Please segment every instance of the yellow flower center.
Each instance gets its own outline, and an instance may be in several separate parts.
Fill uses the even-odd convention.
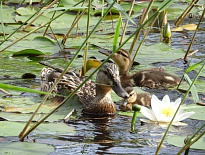
[[[169,107],[167,108],[163,108],[161,111],[166,117],[173,116],[175,112],[173,108]]]

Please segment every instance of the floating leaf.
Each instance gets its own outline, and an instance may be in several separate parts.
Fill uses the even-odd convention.
[[[93,68],[97,68],[101,63],[101,62],[95,59],[89,59],[88,61],[87,59],[86,68],[86,72]]]
[[[168,137],[167,141],[168,143],[178,147],[183,147],[184,145],[184,140],[188,137],[184,136],[172,136]],[[202,136],[199,140],[192,145],[191,144],[190,148],[195,149],[205,150],[205,136]]]
[[[41,43],[49,45],[50,44],[51,45],[55,45],[55,43],[50,39],[46,37],[38,36],[39,37],[35,37],[33,41],[38,42],[39,41]]]
[[[205,116],[204,118],[205,114],[205,106],[202,106],[194,104],[189,104],[191,105],[187,105],[183,108],[187,111],[190,112],[190,111],[194,111],[196,113],[189,118],[200,120],[205,120]]]
[[[179,27],[177,27],[171,30],[174,31],[183,31],[185,29],[191,31],[192,31],[196,30],[197,26],[196,24],[186,24],[188,25],[183,25]]]
[[[24,56],[32,57],[35,56],[44,55],[44,53],[38,50],[34,49],[24,49],[26,50],[22,50],[18,52],[16,52],[12,55],[13,57]]]
[[[36,143],[28,142],[12,142],[8,143],[0,143],[0,154],[19,154],[23,155],[27,154],[32,155],[42,155],[49,154],[55,150],[53,146],[52,145]]]
[[[39,103],[33,101],[29,98],[10,98],[6,99],[0,99],[0,107],[2,107],[2,112],[0,112],[0,118],[10,121],[16,121],[27,122],[39,104]],[[53,122],[61,120],[67,115],[68,115],[74,108],[78,116],[82,114],[82,105],[79,101],[77,96],[75,95],[69,100],[61,107],[54,113],[46,119],[46,121],[51,122]],[[33,121],[37,121],[41,118],[45,116],[52,110],[58,106],[58,102],[53,99],[51,100],[47,100],[45,104],[41,106],[41,107],[38,112],[35,116],[33,120]]]
[[[35,11],[34,7],[27,6],[29,7],[21,7],[17,9],[16,8],[16,13],[20,14],[21,15],[32,15],[36,13],[36,9]]]
[[[62,135],[69,134],[74,134],[75,132],[74,128],[73,127],[69,127],[67,124],[63,123],[43,123],[37,127],[35,131],[35,134],[46,134],[57,135],[64,134]],[[25,123],[19,122],[1,121],[0,124],[0,136],[18,136],[20,132],[21,132],[25,125]]]
[[[115,8],[120,12],[122,13],[120,14],[123,14],[125,18],[134,24],[137,24],[132,20],[133,19],[129,17],[129,16],[124,9],[125,8],[122,8],[120,4],[116,3],[112,6]],[[114,1],[108,0],[106,1],[110,4],[114,3],[112,2]]]

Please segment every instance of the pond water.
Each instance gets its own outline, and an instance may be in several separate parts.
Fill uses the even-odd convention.
[[[56,139],[45,139],[45,141],[39,138],[39,142],[44,142],[52,144],[56,147],[56,151],[51,154],[114,154],[150,154],[150,155],[155,153],[157,145],[158,145],[165,130],[157,125],[149,124],[142,125],[138,122],[136,125],[136,131],[133,133],[130,132],[130,128],[131,118],[118,115],[114,118],[90,119],[83,118],[83,120],[79,120],[72,122],[67,123],[75,128],[77,132],[75,136],[63,136]],[[186,127],[172,127],[171,132],[167,135],[187,135],[191,134],[196,129],[196,125],[199,126],[203,124],[196,121],[186,121],[192,126]],[[176,154],[179,149],[170,145],[165,142],[159,154]],[[194,154],[201,155],[205,153],[204,151],[199,151],[190,149],[190,154]]]
[[[61,136],[44,135],[32,133],[25,141],[34,141],[40,143],[50,144],[55,147],[55,151],[51,153],[52,155],[71,154],[133,154],[137,155],[146,154],[154,154],[159,143],[165,131],[165,129],[156,124],[141,124],[139,117],[137,120],[135,132],[130,132],[131,117],[121,115],[117,114],[114,118],[90,118],[85,116],[79,117],[73,120],[69,120],[66,124],[75,128],[77,134],[71,135],[59,135]],[[186,136],[191,135],[205,122],[191,119],[188,119],[184,121],[189,126],[181,127],[176,127],[172,126],[168,135],[182,135]],[[183,32],[174,32],[172,35],[171,47],[177,49],[181,48],[186,50],[194,31],[188,31],[184,30]],[[204,42],[205,38],[205,32],[202,28],[197,34],[192,50],[200,50],[198,52],[188,59],[195,63],[201,60],[205,55],[205,46]],[[181,69],[175,72],[178,76],[182,76],[187,66],[182,59],[180,59],[170,62],[160,62],[154,63],[151,65],[157,67],[164,66],[162,67],[171,66]],[[167,93],[174,100],[175,100],[183,95],[174,90],[159,90],[145,89],[145,90],[157,96],[161,99]],[[165,140],[159,154],[175,154],[181,149],[169,144]],[[145,42],[151,44],[159,42],[160,34],[152,32],[150,33]],[[35,88],[39,88],[39,76],[36,81],[23,81],[19,82],[21,86],[28,86],[32,84]],[[190,149],[190,154],[204,155],[205,151]],[[197,23],[199,19],[187,19],[187,22],[193,23],[193,22]],[[194,71],[189,73],[190,78],[195,78],[196,72]],[[185,102],[186,104],[193,103],[193,101],[189,97]],[[12,137],[13,138],[7,138],[7,141],[17,141],[17,139]],[[205,98],[204,92],[199,93],[200,98]],[[200,79],[204,80],[205,76],[201,76]],[[202,23],[202,27],[205,27],[205,23]],[[18,83],[12,82],[13,85]],[[30,96],[28,94],[24,96]]]

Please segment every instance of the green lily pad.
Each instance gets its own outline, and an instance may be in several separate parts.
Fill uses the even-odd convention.
[[[178,147],[183,147],[184,145],[184,140],[188,137],[184,136],[172,136],[168,137],[167,141],[168,143]],[[205,150],[205,136],[202,136],[197,142],[190,146],[192,147],[189,148],[196,149]]]
[[[54,151],[55,150],[53,146],[47,144],[43,144],[28,142],[12,142],[8,143],[0,143],[0,149],[1,147],[0,154],[16,154],[27,155],[25,154],[34,155],[43,155],[48,154]]]
[[[34,7],[27,6],[29,7],[21,7],[17,9],[16,8],[16,13],[18,13],[20,15],[30,15],[30,16],[36,13],[36,11]]]
[[[189,104],[191,105],[186,105],[185,108],[186,111],[191,112],[189,111],[193,111],[196,113],[194,115],[190,116],[190,118],[200,120],[205,120],[205,116],[204,118],[205,114],[205,106],[202,106],[194,104]]]
[[[143,44],[140,49],[136,57],[135,61],[139,62],[141,65],[145,65],[158,62],[169,62],[180,58],[184,56],[184,52],[183,49],[176,49],[170,48],[167,44],[163,43],[158,43],[151,45],[147,45]],[[96,39],[95,41],[95,45],[107,49],[112,49],[112,42],[109,41],[104,39],[100,39],[99,38],[98,43]],[[128,50],[130,46],[130,42],[129,42],[122,47],[127,50]],[[134,53],[134,51],[132,54],[133,57]]]
[[[73,127],[69,127],[67,124],[63,123],[41,123],[35,130],[35,134],[44,134],[57,135],[64,134],[62,135],[69,134],[74,134],[75,132],[74,128]],[[26,123],[18,122],[5,121],[1,121],[0,124],[0,136],[18,136],[19,134],[23,129]]]
[[[27,113],[31,113],[35,111],[35,110],[38,106],[40,104],[38,100],[38,103],[37,100],[32,100],[34,99],[26,97],[24,98],[12,98],[0,99],[0,104],[2,108],[3,108],[5,112],[14,112]],[[39,113],[47,113],[51,111],[52,109],[58,105],[58,102],[53,100],[53,102],[49,104],[45,104],[40,108]]]
[[[13,20],[13,15],[12,15],[15,10],[14,11],[14,7],[6,6],[7,5],[2,5],[2,10],[1,11],[3,14],[3,22],[6,23],[15,23],[14,18]],[[1,30],[3,29],[0,28],[0,29]],[[3,25],[0,26],[1,27]]]
[[[13,98],[9,99],[0,99],[0,104],[2,112],[0,112],[0,117],[6,120],[11,121],[16,121],[27,122],[30,118],[32,114],[40,103],[36,103],[38,102],[29,98],[17,98],[11,99]],[[82,105],[79,101],[77,96],[75,95],[69,100],[61,107],[54,113],[46,119],[46,121],[51,122],[55,122],[61,120],[67,115],[74,109],[78,116],[81,115],[82,111]],[[51,99],[53,100],[49,100],[43,105],[42,105],[38,112],[33,119],[33,121],[37,121],[41,118],[45,116],[59,104],[55,99]]]
[[[15,52],[13,55],[13,57],[22,56],[26,56],[31,57],[35,56],[44,55],[44,53],[38,50],[32,49],[24,49],[26,50],[22,50],[18,52]]]

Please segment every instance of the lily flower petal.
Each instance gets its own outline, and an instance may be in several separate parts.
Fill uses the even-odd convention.
[[[170,104],[170,99],[168,95],[165,95],[162,100],[163,103],[166,104]]]
[[[154,95],[152,95],[151,102],[151,104],[152,110],[157,120],[159,121],[160,117],[159,114],[161,114],[160,110],[161,112],[161,110],[164,106],[162,102],[163,101],[161,101]]]
[[[147,107],[141,106],[141,110],[140,111],[142,114],[143,115],[150,120],[154,121],[158,121],[157,120],[152,110],[148,109]]]
[[[172,102],[172,106],[175,108],[175,112],[176,111],[181,102],[181,98],[178,98],[173,104]]]
[[[176,116],[174,120],[179,121],[181,121],[193,115],[194,114],[196,113],[194,112],[187,112],[180,114]]]

